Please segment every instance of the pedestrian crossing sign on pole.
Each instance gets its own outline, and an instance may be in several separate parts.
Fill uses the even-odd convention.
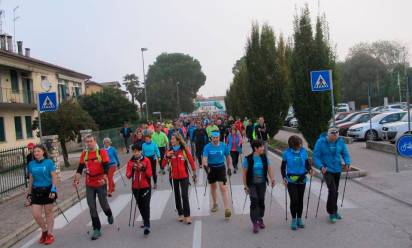
[[[333,89],[332,82],[332,74],[331,70],[323,70],[319,71],[311,71],[310,76],[311,74],[311,87],[313,92],[316,92],[329,91]]]
[[[57,111],[58,107],[56,92],[45,92],[43,93],[39,93],[38,98],[38,110],[41,112],[52,112]]]

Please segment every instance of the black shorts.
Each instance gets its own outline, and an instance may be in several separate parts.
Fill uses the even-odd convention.
[[[51,191],[51,186],[47,187],[40,187],[34,188],[32,189],[31,198],[31,204],[40,205],[44,205],[53,204],[53,203],[57,198],[57,193],[55,199],[48,198]]]
[[[226,173],[226,167],[224,166],[220,166],[218,167],[208,167],[209,169],[208,176],[208,180],[209,184],[212,184],[218,182],[223,182],[223,184],[226,184],[227,180]]]

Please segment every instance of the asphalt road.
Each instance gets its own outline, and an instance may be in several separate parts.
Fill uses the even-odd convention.
[[[324,186],[321,196],[319,216],[315,218],[316,206],[321,184],[319,179],[313,179],[308,218],[306,222],[306,228],[295,231],[289,230],[290,214],[286,223],[285,218],[285,193],[284,188],[280,183],[280,157],[270,154],[270,162],[274,169],[276,175],[277,183],[272,193],[272,207],[269,213],[269,208],[271,199],[269,188],[266,195],[266,213],[265,220],[267,227],[258,234],[252,234],[249,216],[249,201],[247,201],[245,210],[243,212],[243,204],[245,197],[241,183],[241,177],[239,173],[232,176],[233,203],[234,215],[229,222],[224,220],[221,200],[219,212],[211,214],[209,210],[210,206],[209,190],[203,197],[205,179],[203,173],[199,174],[200,179],[197,186],[201,210],[197,209],[195,193],[191,188],[190,200],[194,221],[192,225],[187,225],[177,222],[174,210],[171,188],[166,181],[165,176],[158,190],[152,193],[151,210],[151,218],[152,232],[149,237],[144,237],[140,228],[140,219],[137,213],[135,227],[128,227],[130,200],[130,185],[124,186],[117,174],[117,191],[109,201],[115,216],[115,225],[108,225],[105,217],[101,218],[103,224],[102,231],[103,235],[98,241],[91,241],[87,232],[91,230],[89,214],[85,200],[65,212],[70,221],[68,225],[61,215],[56,219],[55,230],[56,243],[52,246],[59,247],[97,247],[102,248],[111,247],[184,248],[189,247],[198,248],[273,247],[301,247],[310,248],[329,247],[371,247],[375,248],[400,247],[412,247],[412,208],[405,206],[350,181],[348,182],[344,205],[341,211],[344,219],[335,224],[328,223],[325,207],[326,203],[327,191]],[[39,229],[14,246],[17,247],[42,247],[37,242],[40,233]],[[307,200],[307,190],[305,196],[305,209]],[[245,147],[245,153],[251,151]],[[343,185],[343,180],[341,180],[341,193]]]

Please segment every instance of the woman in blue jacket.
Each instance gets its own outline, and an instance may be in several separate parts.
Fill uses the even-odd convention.
[[[305,148],[302,147],[302,139],[295,135],[294,135],[289,138],[288,142],[289,148],[285,150],[283,154],[283,158],[281,166],[281,172],[284,184],[287,188],[289,193],[290,199],[290,211],[292,216],[291,229],[293,230],[297,230],[297,228],[304,228],[304,223],[302,219],[304,194],[306,185],[306,175],[308,172],[313,173],[310,165],[308,161],[308,154]]]
[[[323,179],[326,183],[328,188],[327,211],[329,215],[329,219],[332,224],[339,220],[343,218],[338,212],[338,205],[337,207],[339,183],[342,170],[342,158],[343,158],[346,171],[350,171],[351,167],[351,160],[345,143],[343,139],[339,137],[339,130],[336,128],[330,128],[327,133],[321,134],[320,138],[316,142],[313,156],[314,164],[323,174]]]
[[[236,174],[238,167],[239,156],[242,152],[242,138],[241,134],[237,131],[236,127],[233,126],[231,129],[231,133],[228,135],[226,140],[227,146],[230,151],[230,155],[231,155],[234,172]]]
[[[57,182],[56,167],[52,160],[46,158],[46,149],[41,145],[36,145],[33,150],[34,158],[28,165],[29,180],[26,206],[32,205],[32,214],[34,219],[41,229],[42,233],[39,243],[42,244],[49,245],[54,242],[53,229],[54,224],[53,203],[57,198],[57,190],[56,186]],[[43,216],[42,211],[44,210],[45,219]]]
[[[151,134],[146,134],[145,136],[144,134],[145,143],[143,143],[142,148],[142,154],[150,160],[152,169],[152,173],[154,184],[154,185],[153,189],[157,189],[157,176],[156,169],[158,162],[158,158],[160,158],[160,151],[158,147],[155,142],[153,142],[151,138]]]
[[[104,144],[104,148],[107,152],[109,156],[110,161],[108,165],[109,166],[108,177],[108,197],[112,197],[112,195],[115,190],[114,174],[116,170],[116,166],[118,169],[120,166],[120,162],[118,156],[117,150],[113,147],[111,146],[111,142],[112,143],[110,138],[106,137],[103,141]]]

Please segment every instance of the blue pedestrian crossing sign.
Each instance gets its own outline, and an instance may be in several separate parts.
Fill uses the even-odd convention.
[[[316,92],[329,91],[333,88],[332,83],[332,71],[330,70],[323,70],[319,71],[311,71],[310,75],[311,77],[311,88],[313,92]]]
[[[39,93],[38,98],[38,110],[41,112],[52,112],[57,111],[58,107],[56,92],[45,92],[43,93]]]

